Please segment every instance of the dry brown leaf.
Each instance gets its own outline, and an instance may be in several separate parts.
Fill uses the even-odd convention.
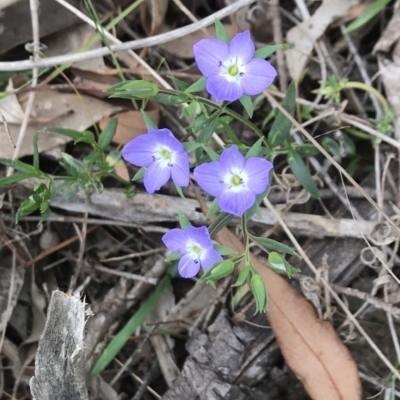
[[[142,4],[141,11],[140,15],[143,29],[145,30],[148,35],[153,35],[159,32],[164,23],[165,16],[169,5],[169,0],[148,0]]]
[[[267,314],[268,318],[286,362],[303,384],[311,398],[317,400],[361,400],[361,387],[357,367],[348,350],[340,340],[330,323],[317,318],[310,304],[290,285],[280,276],[262,263],[254,256],[251,261],[262,278],[268,290],[269,298],[269,310]],[[241,255],[244,251],[244,246],[235,235],[225,228],[216,235],[217,242],[236,250]]]
[[[63,135],[44,132],[48,127],[57,127],[73,129],[81,131],[86,129],[94,124],[99,122],[104,116],[113,114],[121,111],[125,108],[85,95],[78,96],[74,93],[62,93],[44,88],[36,92],[34,104],[29,123],[24,138],[19,156],[29,155],[33,153],[33,137],[35,132],[39,131],[38,140],[39,152],[48,151],[56,148],[70,141],[71,139]],[[0,100],[0,110],[6,118],[11,135],[15,144],[19,133],[20,124],[24,115],[27,101],[26,93],[20,96],[12,95]],[[0,157],[7,158],[12,158],[14,149],[8,138],[4,125],[0,123]]]
[[[203,30],[199,30],[184,36],[178,39],[167,42],[160,45],[161,48],[171,54],[180,58],[186,59],[190,59],[194,58],[193,51],[193,45],[200,40],[204,38],[211,37],[215,37],[216,35],[214,26],[207,27],[208,37]],[[238,26],[234,25],[227,24],[225,27],[229,37],[232,38],[238,31]]]
[[[113,142],[124,145],[134,138],[146,132],[147,130],[145,123],[139,110],[130,110],[117,114],[118,123],[116,133],[114,137]],[[153,120],[157,125],[159,121],[160,113],[159,103],[154,103],[150,102],[147,107],[146,112]],[[104,129],[111,117],[107,116],[100,121],[99,125],[101,129]]]
[[[321,5],[311,17],[289,30],[287,34],[287,42],[293,47],[285,53],[288,66],[291,77],[296,80],[299,79],[302,72],[306,65],[314,47],[314,43],[323,35],[327,28],[334,20],[343,16],[353,7],[358,5],[361,0],[324,0]]]

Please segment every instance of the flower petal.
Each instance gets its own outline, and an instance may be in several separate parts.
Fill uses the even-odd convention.
[[[240,81],[244,94],[249,95],[256,95],[260,94],[264,90],[271,85],[277,75],[275,68],[267,61],[259,58],[254,58],[243,67],[244,75]]]
[[[162,240],[165,245],[170,251],[175,252],[183,253],[183,255],[186,251],[186,244],[188,240],[185,230],[181,229],[175,228],[166,233],[162,238]]]
[[[228,80],[222,76],[216,74],[208,77],[206,84],[206,88],[208,93],[215,97],[217,102],[227,101],[232,102],[238,100],[243,94],[243,89],[240,83],[235,80]]]
[[[150,165],[153,161],[153,153],[154,149],[157,145],[157,140],[152,136],[147,134],[143,134],[135,138],[129,142],[123,147],[122,152],[122,156],[125,160],[134,165],[141,167],[146,167]]]
[[[193,277],[199,272],[200,268],[200,262],[196,259],[197,263],[195,261],[190,255],[184,255],[180,260],[178,266],[178,270],[180,275],[185,278],[189,278]]]
[[[218,198],[218,202],[220,207],[222,211],[238,216],[242,216],[244,212],[253,206],[256,197],[254,193],[250,190],[245,189],[240,191],[232,191],[230,190],[225,192]]]
[[[236,145],[234,145],[223,151],[220,158],[220,162],[223,168],[230,171],[234,173],[240,172],[244,168],[245,162],[245,157],[241,154]]]
[[[203,253],[201,259],[201,266],[204,270],[208,270],[215,264],[219,262],[223,261],[223,257],[214,249],[210,249]]]
[[[151,129],[147,132],[153,139],[154,137],[154,141],[158,144],[164,145],[168,147],[173,151],[180,153],[185,151],[183,146],[181,142],[177,139],[169,129]]]
[[[273,164],[269,161],[259,157],[254,157],[247,159],[243,171],[247,177],[246,182],[246,186],[257,195],[262,193],[268,185],[269,181],[269,174],[272,168],[273,168]]]
[[[185,152],[177,154],[173,167],[171,167],[171,174],[173,182],[178,186],[185,187],[189,186],[189,175],[190,175],[188,154]]]
[[[200,249],[209,249],[213,248],[213,244],[208,231],[207,227],[204,226],[200,227],[195,227],[191,226],[184,230],[185,231],[188,241],[192,241],[194,242],[202,248]]]
[[[155,161],[148,167],[144,175],[144,179],[143,181],[146,191],[151,194],[158,190],[170,179],[171,175],[171,168],[166,166],[166,167],[163,166],[161,161]]]
[[[212,161],[214,162],[205,163],[195,168],[193,174],[199,186],[205,191],[212,196],[217,197],[223,192],[224,188],[224,184],[221,182],[224,176],[224,172],[219,161]]]
[[[222,62],[229,58],[229,46],[224,42],[218,39],[202,39],[193,46],[193,51],[195,60],[198,68],[202,74],[206,77],[208,77],[213,74],[218,74]]]
[[[242,32],[235,35],[232,39],[229,46],[230,57],[237,57],[238,61],[239,61],[239,65],[247,64],[253,57],[255,52],[255,45],[251,38],[250,32],[249,30]]]

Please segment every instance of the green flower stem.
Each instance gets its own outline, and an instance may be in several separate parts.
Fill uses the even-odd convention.
[[[253,123],[239,114],[223,105],[220,105],[208,99],[199,96],[191,95],[192,99],[198,102],[211,107],[220,111],[242,123],[248,127],[261,138],[263,138],[266,145],[268,149],[272,151],[271,147],[262,131]],[[173,90],[160,89],[159,92],[160,93],[171,95],[178,95],[182,92]]]
[[[377,90],[373,87],[366,84],[362,82],[358,82],[350,81],[351,82],[347,82],[343,85],[343,89],[357,89],[365,91],[370,93],[374,95],[381,104],[383,108],[385,115],[386,115],[390,112],[390,108],[387,101],[383,95]]]

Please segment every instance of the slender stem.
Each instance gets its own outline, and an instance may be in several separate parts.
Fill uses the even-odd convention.
[[[377,90],[373,87],[362,82],[355,82],[351,81],[344,84],[344,88],[347,89],[358,89],[363,90],[372,94],[378,99],[381,104],[386,115],[390,113],[390,108],[387,101],[383,95]]]

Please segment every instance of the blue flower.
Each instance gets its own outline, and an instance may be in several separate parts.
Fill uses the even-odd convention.
[[[252,207],[255,202],[256,196],[264,192],[269,183],[269,174],[273,166],[271,162],[259,157],[252,157],[246,160],[235,145],[231,147],[221,153],[220,161],[215,161],[203,164],[195,168],[194,173],[194,177],[201,188],[211,195],[218,198],[218,204],[222,211],[238,216],[242,216],[245,211]]]
[[[263,59],[254,57],[255,50],[255,46],[250,36],[250,31],[245,31],[234,36],[229,45],[218,39],[203,39],[196,43],[193,48],[195,60],[200,71],[207,79],[206,86],[208,92],[216,98],[217,102],[226,101],[236,101],[244,95],[257,95],[263,92],[266,88],[272,84],[277,74],[276,70],[270,63]]]
[[[127,143],[122,150],[122,156],[125,160],[138,167],[146,167],[144,178],[144,184],[145,188],[148,193],[153,193],[158,190],[171,178],[177,186],[187,187],[189,184],[189,161],[187,153],[182,145],[174,136],[170,130],[166,129],[149,129],[148,133],[139,136]]]
[[[173,252],[180,253],[182,256],[178,265],[178,270],[181,276],[185,278],[190,278],[195,276],[199,272],[200,267],[204,270],[208,270],[215,264],[223,260],[222,256],[215,250],[208,231],[205,226],[197,228],[191,226],[184,229],[173,229],[165,234],[162,239],[167,248]]]

